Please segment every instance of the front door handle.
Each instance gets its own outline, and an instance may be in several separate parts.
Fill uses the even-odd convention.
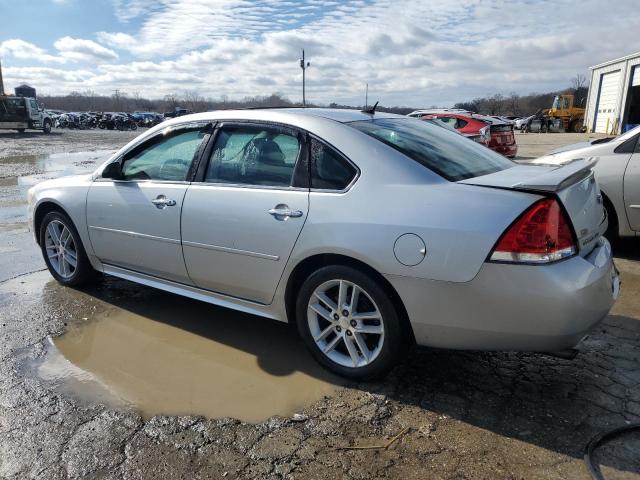
[[[279,205],[269,210],[268,213],[276,218],[281,217],[290,217],[297,218],[303,216],[303,212],[299,210],[291,210],[288,206],[284,205]]]
[[[165,195],[157,195],[159,196],[154,199],[150,201],[159,209],[163,209],[167,207],[168,206],[174,206],[176,205],[176,201],[171,199],[167,199]]]

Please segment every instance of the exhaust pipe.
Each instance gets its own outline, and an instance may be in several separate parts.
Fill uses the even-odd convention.
[[[552,357],[568,360],[572,360],[576,357],[579,352],[580,351],[574,348],[567,349],[553,352],[541,352],[545,355]]]

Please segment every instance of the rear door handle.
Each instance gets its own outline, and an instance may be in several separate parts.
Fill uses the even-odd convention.
[[[171,199],[167,199],[165,195],[157,195],[159,196],[154,199],[150,201],[159,209],[163,209],[167,207],[168,206],[174,206],[176,205],[176,201]]]
[[[299,210],[293,210],[287,207],[282,207],[278,206],[275,208],[273,208],[268,211],[269,214],[275,217],[291,217],[295,218],[303,216],[303,212]]]

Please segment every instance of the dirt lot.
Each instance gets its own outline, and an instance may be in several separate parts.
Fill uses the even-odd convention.
[[[635,240],[615,246],[623,283],[621,296],[610,316],[580,347],[581,352],[573,362],[534,354],[441,351],[419,348],[383,382],[347,384],[325,373],[313,363],[288,327],[110,278],[85,291],[61,288],[50,278],[26,227],[25,189],[43,178],[90,169],[134,135],[122,132],[63,132],[44,138],[37,134],[0,134],[0,479],[42,478],[141,479],[251,478],[352,479],[390,478],[419,479],[589,479],[582,460],[583,447],[594,434],[640,420],[640,250]],[[640,479],[640,433],[618,439],[600,450],[596,456],[607,479]],[[558,146],[583,140],[587,135],[559,134],[518,134],[519,157],[534,157]],[[387,449],[344,449],[356,445],[381,445],[400,433],[400,437]],[[64,152],[94,152],[70,156]]]

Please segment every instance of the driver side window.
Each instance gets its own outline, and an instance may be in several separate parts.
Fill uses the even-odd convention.
[[[125,156],[122,168],[123,180],[129,180],[186,181],[189,169],[206,133],[201,130],[188,130],[170,133],[142,149],[135,149]]]

